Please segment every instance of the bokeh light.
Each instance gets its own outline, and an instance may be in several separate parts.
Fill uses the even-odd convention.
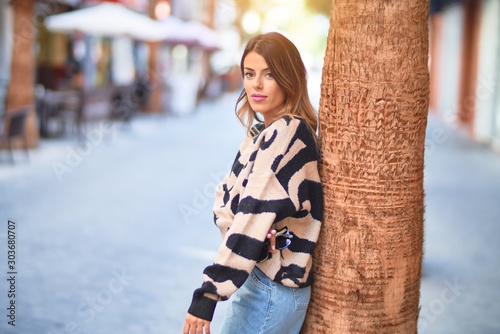
[[[260,16],[258,12],[254,10],[248,10],[244,15],[242,19],[242,26],[246,33],[250,34],[254,34],[258,32],[260,30],[261,26],[261,20]]]
[[[155,18],[159,20],[163,19],[167,17],[171,14],[171,10],[172,11],[170,2],[165,0],[159,0],[155,7]]]

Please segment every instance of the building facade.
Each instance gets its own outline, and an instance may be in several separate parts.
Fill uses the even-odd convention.
[[[436,11],[431,14],[431,112],[439,116],[449,125],[465,132],[476,141],[489,145],[496,151],[500,151],[500,2],[496,0],[462,0],[444,4],[436,7]]]

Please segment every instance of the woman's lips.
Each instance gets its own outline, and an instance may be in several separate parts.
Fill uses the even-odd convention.
[[[267,97],[267,96],[259,94],[252,94],[251,96],[252,100],[256,102],[260,102],[266,99]]]

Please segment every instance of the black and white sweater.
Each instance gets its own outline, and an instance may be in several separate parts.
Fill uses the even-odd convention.
[[[256,265],[271,279],[286,286],[297,288],[309,286],[312,282],[312,253],[320,232],[323,210],[323,193],[318,171],[318,148],[312,132],[303,120],[286,116],[273,122],[265,129],[262,123],[253,128],[253,137],[247,136],[241,146],[230,172],[216,189],[214,208],[214,219],[222,234],[223,242],[213,265],[207,267],[204,271],[204,282],[201,288],[195,290],[188,313],[211,322],[217,301],[227,300],[245,281]],[[256,264],[268,231],[272,228],[278,230],[285,226],[294,234],[290,246],[273,254],[272,258]]]

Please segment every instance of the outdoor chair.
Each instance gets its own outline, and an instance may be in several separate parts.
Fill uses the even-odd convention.
[[[26,122],[27,117],[29,112],[32,108],[31,106],[27,106],[19,108],[12,110],[8,110],[5,114],[4,118],[4,122],[2,132],[0,132],[0,147],[4,148],[6,146],[9,153],[11,163],[15,162],[13,151],[13,141],[17,138],[22,138],[24,143],[24,149],[29,161],[29,155],[27,139],[25,128]]]
[[[139,104],[142,103],[141,98],[142,97],[141,92],[137,89],[135,83],[130,85],[125,85],[115,86],[112,93],[112,109],[111,116],[113,120],[118,121],[129,122],[134,115],[139,109]]]
[[[86,89],[81,92],[81,102],[76,119],[76,125],[78,133],[80,139],[82,139],[89,125],[95,125],[100,122],[112,120],[112,89],[107,87],[102,88]]]
[[[81,95],[79,90],[74,90],[56,91],[47,89],[42,93],[38,101],[39,105],[38,109],[39,113],[38,113],[40,124],[40,132],[41,136],[46,138],[63,136],[66,133],[68,125],[73,125],[81,102]]]

